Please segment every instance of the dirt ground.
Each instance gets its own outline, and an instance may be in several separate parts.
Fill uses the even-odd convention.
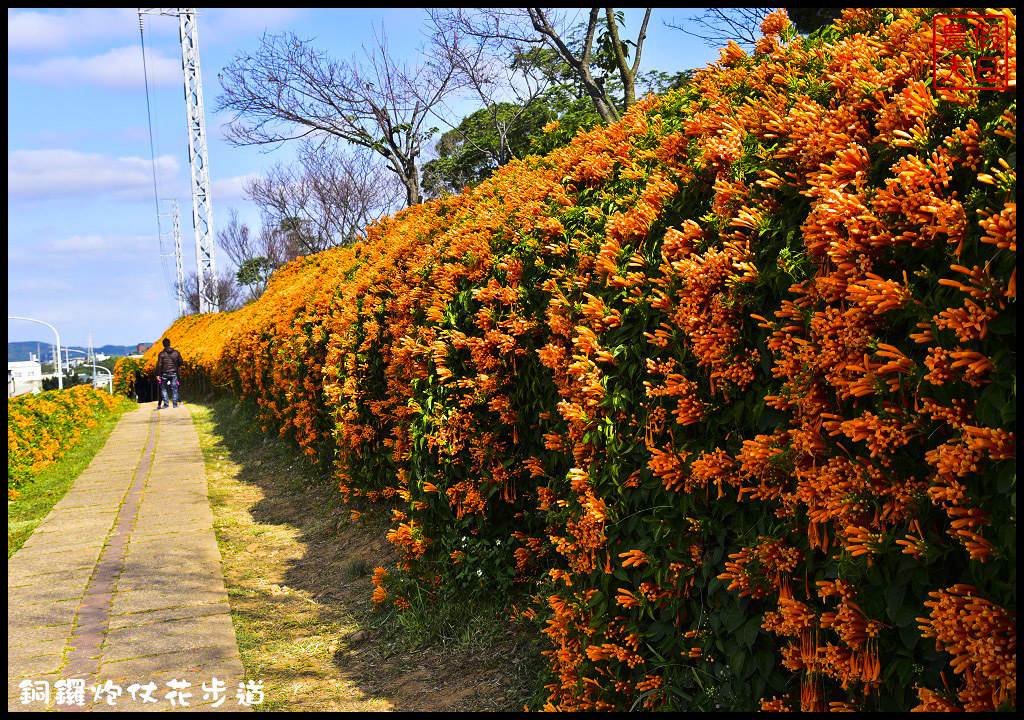
[[[277,711],[522,711],[532,692],[540,659],[525,630],[507,629],[479,644],[439,640],[426,645],[410,642],[391,611],[372,607],[372,570],[394,560],[385,536],[390,512],[365,509],[358,521],[351,520],[351,508],[341,507],[337,489],[284,442],[245,431],[238,411],[223,403],[191,407],[206,458],[215,523],[239,647],[249,679],[263,680],[266,698],[263,710]]]

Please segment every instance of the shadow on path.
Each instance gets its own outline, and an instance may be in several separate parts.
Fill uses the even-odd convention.
[[[363,697],[365,702],[398,711],[520,711],[537,667],[524,651],[524,639],[512,634],[486,646],[464,649],[437,646],[410,648],[385,611],[372,609],[372,569],[392,563],[395,557],[385,536],[391,516],[389,508],[365,508],[357,523],[350,520],[351,509],[341,506],[340,495],[333,481],[284,441],[266,435],[242,408],[227,400],[209,403],[212,431],[222,444],[203,449],[223,465],[224,491],[219,480],[211,479],[211,494],[224,556],[225,578],[238,625],[247,626],[238,642],[248,666],[255,662],[266,663],[264,681],[268,673],[292,688],[294,702],[287,703],[283,710],[372,709],[350,705],[353,695]],[[278,668],[264,651],[246,652],[268,641],[260,638],[260,628],[269,628],[281,647],[275,652]],[[320,651],[302,652],[316,646]]]

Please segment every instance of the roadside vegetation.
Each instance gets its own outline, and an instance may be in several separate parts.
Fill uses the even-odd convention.
[[[23,396],[8,400],[8,481],[9,491],[8,514],[8,558],[19,549],[103,446],[123,413],[136,407],[134,402],[83,386],[70,389]]]
[[[512,711],[534,703],[529,695],[542,664],[534,633],[512,627],[491,607],[474,607],[457,597],[416,603],[405,613],[373,605],[372,569],[393,561],[396,555],[386,536],[392,513],[379,507],[345,508],[330,477],[290,444],[261,432],[252,408],[224,398],[207,404],[190,404],[206,462],[211,503],[238,643],[247,676],[264,682],[267,711]]]

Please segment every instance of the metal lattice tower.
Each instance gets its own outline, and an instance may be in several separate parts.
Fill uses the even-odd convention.
[[[180,218],[177,199],[172,199],[173,217],[173,229],[175,245],[176,285],[176,293],[178,301],[179,310],[179,314],[183,316],[187,313],[186,292],[184,281],[182,252],[180,226]]]
[[[178,200],[174,198],[166,201],[171,203],[172,210],[170,214],[172,218],[174,247],[175,271],[175,295],[178,306],[179,316],[187,315],[187,291],[184,281],[182,247],[180,227],[180,217],[178,205]]]
[[[196,13],[196,8],[139,8],[139,14],[153,14],[179,17],[190,166],[192,179],[193,210],[200,313],[218,312],[216,290],[215,237],[213,223],[204,108],[202,91]]]

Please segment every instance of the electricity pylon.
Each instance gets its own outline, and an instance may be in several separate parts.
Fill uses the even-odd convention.
[[[192,180],[193,210],[200,313],[217,312],[215,247],[207,147],[196,16],[196,8],[138,8],[139,14],[150,14],[170,16],[179,18],[189,150],[189,157]],[[207,290],[206,284],[211,282],[211,287]]]
[[[169,200],[172,206],[171,212],[173,227],[175,270],[175,294],[178,305],[179,316],[184,316],[187,312],[187,292],[184,282],[182,248],[180,226],[180,217],[178,205],[178,200],[174,198]],[[166,216],[162,212],[160,216]]]
[[[187,313],[186,294],[186,290],[184,282],[180,224],[180,219],[177,199],[172,199],[173,211],[173,229],[175,245],[176,288],[179,310],[179,314],[183,316]]]

